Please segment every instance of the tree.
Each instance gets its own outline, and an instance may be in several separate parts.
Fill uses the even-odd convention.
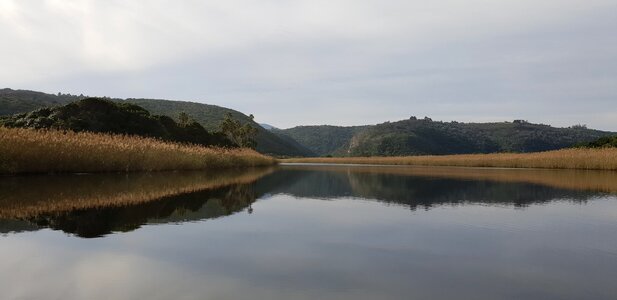
[[[259,131],[248,123],[243,125],[239,120],[234,119],[231,113],[226,113],[223,121],[221,124],[221,131],[232,141],[236,144],[241,147],[254,148],[256,145],[255,137],[258,132]],[[254,117],[250,115],[251,121]]]
[[[179,115],[178,120],[179,118],[179,124],[182,126],[186,126],[192,121],[188,114],[184,112],[181,112]]]

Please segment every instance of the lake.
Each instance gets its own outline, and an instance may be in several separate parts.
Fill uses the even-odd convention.
[[[211,172],[175,172],[120,174],[43,175],[0,177],[0,299],[476,299],[617,299],[617,172],[588,171],[374,166],[284,165],[273,168]]]

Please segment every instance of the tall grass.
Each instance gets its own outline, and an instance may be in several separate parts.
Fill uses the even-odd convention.
[[[330,158],[312,158],[284,159],[279,161],[287,163],[322,163],[347,164],[405,165],[430,166],[488,167],[515,168],[571,169],[600,170],[617,170],[617,148],[587,149],[568,149],[553,151],[517,154],[509,153],[483,154],[428,156],[384,157],[352,157]]]
[[[160,171],[167,170],[194,170],[260,166],[276,164],[275,160],[249,149],[236,149],[214,148],[165,142],[156,139],[133,136],[67,132],[52,130],[38,130],[0,127],[0,174],[66,172]]]

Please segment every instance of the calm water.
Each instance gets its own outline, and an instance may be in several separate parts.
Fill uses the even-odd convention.
[[[436,168],[327,166],[282,166],[277,169],[207,173],[175,173],[0,177],[0,299],[544,299],[617,299],[617,174],[602,172]]]

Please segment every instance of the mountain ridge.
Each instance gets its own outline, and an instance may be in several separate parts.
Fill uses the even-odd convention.
[[[566,128],[553,127],[545,124],[535,124],[522,120],[515,120],[511,122],[472,123],[434,121],[430,118],[418,119],[414,117],[405,120],[362,126],[334,126],[330,125],[302,126],[273,131],[280,136],[286,135],[302,144],[320,156],[384,156],[431,155],[485,153],[502,152],[526,152],[547,151],[570,147],[583,143],[591,142],[603,137],[615,135],[613,132],[589,129],[584,126],[578,125]]]

